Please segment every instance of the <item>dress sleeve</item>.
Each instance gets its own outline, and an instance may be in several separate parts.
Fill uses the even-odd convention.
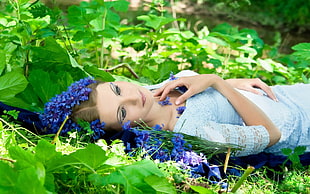
[[[215,122],[208,122],[203,128],[203,134],[199,134],[203,137],[209,140],[238,145],[241,146],[241,150],[236,152],[235,156],[243,156],[260,153],[268,146],[269,142],[269,134],[265,127],[261,126],[243,126],[227,124],[219,124]]]

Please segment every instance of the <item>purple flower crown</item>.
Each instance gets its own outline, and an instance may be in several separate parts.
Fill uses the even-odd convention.
[[[79,105],[80,103],[89,99],[89,95],[92,90],[86,86],[97,82],[91,78],[85,78],[75,82],[70,86],[69,86],[67,91],[65,91],[60,94],[53,97],[50,101],[45,104],[44,112],[40,115],[40,119],[43,125],[47,127],[47,133],[57,133],[57,132],[63,124],[63,127],[60,134],[65,134],[71,130],[75,130],[79,131],[83,128],[79,124],[73,121],[70,117],[72,110],[75,105]],[[104,130],[105,123],[103,122],[101,123],[99,119],[90,122],[90,129],[93,131],[92,138],[96,140],[101,136],[105,134]]]

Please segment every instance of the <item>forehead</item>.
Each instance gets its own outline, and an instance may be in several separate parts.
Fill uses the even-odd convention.
[[[116,113],[117,115],[118,106],[115,93],[111,90],[110,85],[110,83],[103,83],[98,85],[96,89],[97,91],[97,106],[99,114],[100,120],[101,122],[105,122],[107,127],[109,128],[113,128],[120,125],[117,120]]]

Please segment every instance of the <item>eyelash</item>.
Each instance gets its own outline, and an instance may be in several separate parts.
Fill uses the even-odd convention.
[[[123,107],[122,106],[119,110],[118,117],[120,118],[118,118],[120,122],[123,122],[124,118],[125,120],[126,114],[126,109]],[[112,83],[111,84],[112,88],[115,93],[115,94],[120,95],[121,95],[121,89],[116,84]]]
[[[119,86],[115,85],[117,84],[111,83],[112,88],[114,92],[118,95],[121,95],[121,88],[120,90]]]
[[[120,121],[123,122],[126,116],[126,111],[124,107],[123,106],[120,110],[120,114],[119,112],[120,117]]]

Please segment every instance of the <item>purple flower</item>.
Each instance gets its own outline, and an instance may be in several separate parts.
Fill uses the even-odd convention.
[[[170,99],[171,98],[167,96],[165,100],[157,102],[159,103],[157,104],[160,104],[162,106],[168,105],[172,105],[173,104],[169,101]]]
[[[152,127],[155,131],[159,131],[162,130],[163,126],[164,127],[163,123],[162,125],[156,124],[156,125]]]
[[[45,104],[44,112],[40,114],[39,118],[42,122],[42,123],[47,129],[47,133],[55,133],[59,130],[64,121],[65,123],[62,129],[61,134],[65,134],[71,130],[75,130],[79,131],[82,129],[81,126],[74,122],[70,117],[72,113],[72,109],[75,105],[79,105],[80,103],[89,99],[89,95],[92,90],[86,86],[97,82],[91,78],[85,78],[75,82],[69,86],[67,91],[64,91],[60,94],[53,97],[50,101]],[[93,132],[93,138],[96,139],[105,134],[103,129],[105,124],[98,121],[100,120],[96,120],[90,123],[90,127]]]
[[[129,120],[123,124],[122,127],[123,130],[130,130],[131,126],[130,127],[131,121]]]
[[[92,134],[93,139],[96,140],[103,136],[105,133],[105,131],[103,130],[105,126],[105,123],[104,122],[100,122],[100,120],[98,119],[96,120],[91,122],[90,125],[91,130],[95,133]]]
[[[188,89],[184,86],[179,87],[175,88],[175,89],[181,93],[185,93],[187,90]],[[170,74],[169,81],[177,80],[178,78],[179,77],[175,77],[172,72]]]
[[[183,113],[186,108],[185,106],[181,106],[176,108],[177,112],[179,115],[183,114]]]
[[[176,78],[172,72],[170,74],[169,81],[172,81],[178,79],[177,76]]]

